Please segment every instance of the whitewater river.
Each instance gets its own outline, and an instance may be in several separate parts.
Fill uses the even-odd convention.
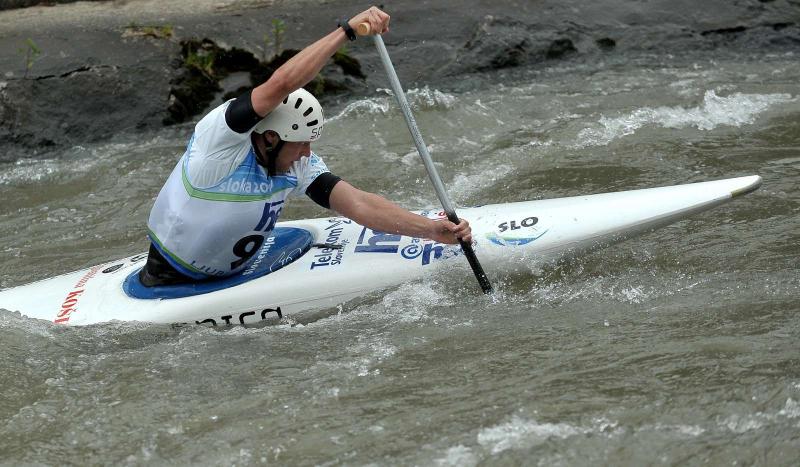
[[[484,299],[466,266],[459,265],[442,276],[379,292],[305,322],[286,320],[272,327],[215,329],[124,322],[70,329],[0,310],[0,463],[136,465],[140,464],[555,465],[797,465],[800,453],[800,89],[798,55],[653,56],[494,75],[411,92],[417,120],[454,201],[461,206],[529,200],[677,184],[753,174],[763,176],[763,188],[715,210],[578,259],[511,276],[488,272],[499,292],[497,304]],[[40,158],[0,166],[0,288],[11,287],[146,250],[145,222],[155,196],[192,132],[186,125],[141,137],[123,136],[113,144],[77,147]],[[392,98],[384,90],[368,100],[345,102],[330,110],[324,138],[316,148],[334,172],[361,188],[378,192],[408,208],[434,208],[437,201]],[[284,211],[283,220],[328,215],[309,200],[297,200]]]

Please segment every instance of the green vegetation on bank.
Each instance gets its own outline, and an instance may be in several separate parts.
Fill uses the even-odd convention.
[[[280,55],[282,51],[283,40],[286,27],[285,23],[279,19],[272,19],[272,36],[266,33],[263,35],[264,45],[262,53],[262,62],[268,62],[267,51],[272,43],[273,49],[273,57]]]
[[[301,51],[283,48],[287,25],[281,19],[273,19],[271,31],[263,36],[264,42],[260,54],[235,47],[224,47],[209,39],[188,38],[180,40],[181,60],[175,64],[182,70],[171,82],[168,115],[162,122],[167,125],[187,121],[206,109],[216,99],[231,99],[264,82],[280,67]],[[305,88],[317,96],[322,96],[346,91],[366,78],[357,60],[351,56],[346,48],[342,47],[333,56],[330,65],[322,70]],[[127,29],[137,31],[137,35],[162,36],[154,34],[140,26],[132,25]],[[235,74],[239,74],[232,81],[226,79]]]
[[[24,57],[25,63],[24,76],[25,80],[34,63],[38,58],[41,54],[41,50],[31,38],[27,38],[25,42],[25,46],[18,49],[18,54]]]
[[[216,60],[216,52],[214,48],[210,50],[201,48],[196,48],[187,50],[184,60],[184,65],[188,68],[192,68],[197,70],[209,77],[213,79],[215,75],[214,65]]]
[[[124,28],[123,37],[150,37],[158,39],[167,39],[174,36],[174,30],[173,26],[169,24],[161,25],[140,25],[132,21],[129,25]]]

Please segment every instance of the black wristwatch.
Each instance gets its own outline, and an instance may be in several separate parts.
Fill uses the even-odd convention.
[[[349,24],[347,20],[339,20],[338,25],[338,27],[340,27],[343,29],[347,36],[350,41],[355,41],[357,37],[355,32],[351,26]]]

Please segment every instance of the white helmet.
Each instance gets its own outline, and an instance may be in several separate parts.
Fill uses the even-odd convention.
[[[291,142],[306,142],[318,140],[322,134],[324,119],[321,105],[313,95],[304,89],[300,88],[290,94],[271,112],[256,125],[253,131],[261,133],[271,130],[278,134],[281,140]]]

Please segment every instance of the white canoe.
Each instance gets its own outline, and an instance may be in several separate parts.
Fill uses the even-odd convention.
[[[251,324],[286,316],[297,318],[378,290],[421,278],[437,267],[466,261],[457,246],[444,245],[425,240],[375,232],[344,218],[323,218],[279,223],[273,236],[265,241],[251,266],[239,276],[196,286],[145,288],[138,283],[136,273],[144,263],[146,253],[29,284],[0,291],[0,308],[19,312],[26,316],[68,325],[84,325],[115,320],[166,323]],[[756,189],[761,185],[761,177],[749,176],[702,183],[555,199],[500,204],[460,209],[458,214],[470,221],[475,241],[474,250],[491,280],[493,270],[524,268],[595,249],[668,224],[713,207]],[[422,212],[432,218],[444,217],[441,212]],[[316,244],[340,244],[341,250],[311,244]],[[460,274],[469,275],[469,268],[460,268]],[[475,281],[475,294],[482,293]]]

